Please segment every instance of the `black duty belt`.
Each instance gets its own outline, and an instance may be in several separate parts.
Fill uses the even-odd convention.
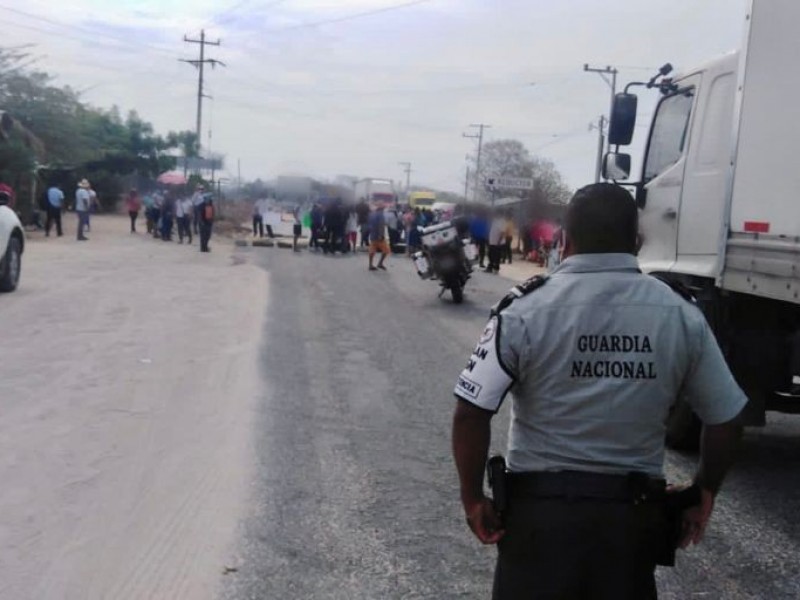
[[[509,492],[512,497],[527,497],[545,499],[566,499],[570,500],[585,499],[639,503],[664,499],[666,484],[664,480],[651,477],[644,473],[634,472],[623,475],[597,473],[578,471],[559,471],[555,472],[542,472],[508,473]]]

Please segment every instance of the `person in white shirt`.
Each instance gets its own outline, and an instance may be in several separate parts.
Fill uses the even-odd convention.
[[[351,252],[356,252],[357,248],[358,220],[355,210],[351,210],[347,219],[346,230],[347,238]]]
[[[78,216],[78,220],[77,241],[89,241],[84,235],[84,229],[88,222],[88,216],[91,204],[90,185],[89,181],[84,178],[79,182],[75,197],[75,209]]]
[[[497,211],[494,215],[491,222],[489,236],[489,260],[485,272],[490,273],[492,272],[499,273],[500,267],[500,262],[504,240],[506,227],[506,221],[501,212]]]
[[[90,231],[90,220],[91,212],[97,209],[99,205],[97,193],[94,189],[90,188],[88,191],[90,196],[89,209],[86,215],[86,231]]]
[[[199,224],[201,216],[202,207],[205,201],[204,186],[198,185],[191,199],[193,206],[193,229],[195,234],[199,234]]]
[[[264,217],[267,211],[267,203],[265,199],[259,199],[255,201],[253,208],[253,236],[255,237],[264,238]]]
[[[385,211],[385,217],[389,240],[389,245],[392,252],[396,252],[396,247],[400,240],[400,221],[398,216],[396,207],[393,206]]]
[[[183,238],[186,237],[188,245],[192,243],[192,234],[191,221],[194,209],[191,197],[184,197],[177,200],[175,204],[176,216],[179,239],[179,243],[183,244]]]

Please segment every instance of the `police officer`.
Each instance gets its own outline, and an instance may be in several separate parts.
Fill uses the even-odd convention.
[[[453,451],[460,479],[461,497],[469,526],[482,543],[499,545],[494,584],[494,599],[588,599],[639,600],[657,597],[653,572],[664,544],[686,546],[701,540],[739,435],[738,416],[747,400],[730,373],[708,324],[693,302],[655,278],[641,273],[636,260],[638,219],[636,206],[627,190],[611,184],[595,184],[580,189],[571,200],[566,216],[566,259],[550,276],[523,284],[497,306],[456,386],[457,403],[453,426]],[[679,397],[685,397],[705,425],[696,482],[700,489],[700,503],[678,515],[674,540],[670,540],[665,483],[663,477],[665,422],[670,408]],[[500,516],[482,488],[483,473],[490,441],[490,422],[509,391],[513,398],[508,449],[508,506]]]

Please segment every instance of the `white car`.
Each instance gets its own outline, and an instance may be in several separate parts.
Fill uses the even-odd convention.
[[[19,281],[21,269],[21,258],[24,248],[24,231],[21,223],[15,212],[7,206],[0,204],[0,292],[10,292],[15,290]]]

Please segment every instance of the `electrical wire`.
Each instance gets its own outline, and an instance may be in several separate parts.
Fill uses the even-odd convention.
[[[495,83],[469,84],[457,86],[422,88],[394,88],[379,90],[327,89],[304,89],[293,86],[249,80],[226,73],[225,78],[245,88],[260,92],[284,91],[299,95],[306,95],[310,93],[316,96],[345,95],[349,97],[379,96],[386,95],[419,94],[434,94],[454,92],[465,92],[479,90],[527,89],[536,86],[546,85],[550,82],[538,83]]]
[[[249,4],[254,0],[241,0],[226,10],[221,12],[214,16],[208,21],[207,21],[203,27],[208,27],[215,24],[220,25],[227,23],[231,20],[232,15],[248,4]],[[264,10],[284,3],[288,0],[275,0],[260,8]]]
[[[253,0],[241,0],[233,5],[228,9],[221,12],[213,16],[210,20],[205,23],[204,28],[214,24],[221,24],[225,22],[224,18],[234,13],[248,4]]]
[[[412,0],[412,1],[388,6],[358,13],[316,21],[278,28],[265,30],[264,33],[280,33],[298,30],[308,28],[313,28],[325,25],[339,23],[371,16],[391,11],[394,11],[430,2],[434,0]]]
[[[37,14],[28,12],[4,5],[0,5],[0,10],[8,12],[39,21],[64,29],[82,31],[88,35],[104,37],[130,47],[138,49],[145,48],[172,56],[176,53],[175,52],[165,48],[137,42],[132,42],[128,39],[104,32],[91,29],[79,25],[53,19]],[[58,34],[61,36],[79,40],[85,42],[90,41],[85,37],[80,37],[68,34]],[[53,32],[29,25],[23,26],[18,24],[17,26],[47,33]]]

